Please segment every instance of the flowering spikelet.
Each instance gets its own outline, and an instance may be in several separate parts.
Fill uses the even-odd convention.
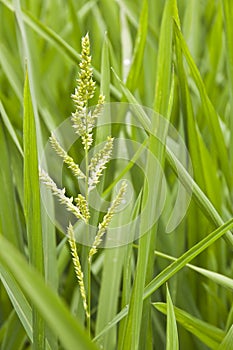
[[[89,191],[92,190],[99,181],[100,176],[101,176],[103,171],[106,167],[105,165],[108,163],[111,158],[113,146],[113,142],[114,138],[108,137],[104,147],[92,158],[89,167],[89,172],[88,185]]]
[[[93,114],[89,111],[88,113],[88,101],[94,96],[95,88],[95,83],[93,80],[93,70],[91,66],[90,45],[88,33],[82,40],[82,47],[80,67],[79,77],[77,80],[77,87],[72,97],[76,107],[76,111],[72,115],[72,120],[73,126],[76,132],[81,136],[83,145],[85,150],[88,150],[92,144],[93,140],[92,135],[92,131],[95,124],[95,120],[98,116],[101,110],[102,106],[104,102],[104,98],[101,94],[99,97],[99,100],[96,108]]]
[[[105,100],[105,96],[101,94],[100,93],[98,100],[98,102],[94,110],[93,114],[96,118],[101,115],[101,111],[102,112]]]
[[[107,213],[104,217],[102,222],[98,225],[98,231],[93,243],[92,247],[89,252],[89,260],[90,262],[93,256],[97,251],[97,249],[100,244],[102,240],[103,236],[106,232],[113,216],[117,208],[120,204],[126,191],[127,185],[125,181],[123,181],[121,185],[120,189],[116,197],[109,208]]]
[[[82,101],[81,105],[86,104],[87,104],[89,99],[90,99],[94,96],[95,88],[95,83],[93,80],[93,70],[91,66],[90,45],[89,37],[88,32],[85,37],[82,38],[82,42],[81,61],[79,65],[80,69],[78,82],[78,92],[74,97],[74,101],[78,109],[79,107],[79,102]]]
[[[77,205],[77,206],[80,210],[80,211],[85,219],[87,223],[90,217],[90,215],[87,202],[85,198],[84,198],[80,193],[76,199],[75,197],[75,201]]]
[[[74,214],[77,219],[81,219],[86,222],[87,222],[86,218],[83,216],[78,206],[74,205],[73,201],[73,197],[68,198],[65,194],[65,188],[63,189],[59,189],[56,184],[45,171],[41,170],[40,169],[39,177],[40,175],[40,179],[46,186],[46,187],[50,189],[54,195],[58,198],[61,203],[66,205],[67,210]]]
[[[81,178],[85,178],[85,176],[79,167],[79,165],[74,162],[73,158],[68,155],[67,153],[61,146],[53,133],[52,133],[50,138],[50,142],[53,148],[56,152],[63,160],[63,161],[71,170],[74,175],[75,176]]]
[[[85,290],[83,273],[82,271],[80,262],[79,257],[77,251],[74,235],[73,227],[69,222],[69,225],[67,229],[69,243],[71,251],[73,263],[75,271],[76,277],[77,277],[81,295],[83,303],[83,306],[86,313],[87,317],[89,317],[87,303],[86,291]]]

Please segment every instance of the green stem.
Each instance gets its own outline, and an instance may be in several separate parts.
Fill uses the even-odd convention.
[[[88,334],[91,335],[91,262],[88,258],[88,287],[87,304],[88,310],[87,324]]]
[[[87,281],[87,316],[86,314],[87,328],[88,334],[91,335],[91,263],[88,258],[88,262]],[[85,149],[85,162],[86,172],[85,191],[85,195],[87,203],[88,203],[89,196],[88,189],[89,167],[88,148],[86,142]],[[86,232],[87,238],[89,238],[89,219],[86,225]]]

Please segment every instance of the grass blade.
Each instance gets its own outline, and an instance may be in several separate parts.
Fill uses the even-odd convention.
[[[227,350],[231,349],[233,342],[233,324],[231,327],[224,338],[220,345],[217,349],[218,350]]]
[[[39,179],[38,172],[37,138],[33,111],[29,85],[28,76],[26,73],[24,93],[24,155],[25,153],[24,162],[24,201],[27,232],[29,251],[31,264],[35,267],[40,274],[43,274],[43,244],[41,220]],[[33,308],[33,343],[35,349],[43,349],[45,345],[44,330],[44,326],[43,321],[35,308]]]
[[[222,3],[224,16],[225,32],[226,51],[226,62],[228,71],[229,87],[230,100],[231,108],[231,113],[233,110],[233,45],[232,40],[233,30],[232,25],[233,11],[232,4],[230,0],[224,0]],[[229,123],[230,131],[230,143],[229,147],[230,161],[231,168],[232,170],[233,164],[233,121],[231,117]]]
[[[187,264],[186,266],[195,271],[210,279],[215,282],[221,286],[225,288],[233,289],[233,279],[230,278],[226,276],[213,271],[208,270],[191,264]],[[162,252],[155,251],[155,253],[156,255],[164,258],[169,260],[176,261],[177,259],[169,255],[161,253]]]
[[[148,24],[148,0],[144,0],[142,4],[142,8],[139,23],[138,29],[137,36],[135,40],[135,44],[132,61],[129,72],[127,77],[126,84],[127,88],[132,92],[137,88],[139,79],[141,72],[145,47],[146,43]]]
[[[230,278],[226,276],[213,271],[208,270],[192,265],[191,266],[189,265],[190,268],[195,271],[199,273],[223,287],[233,290],[233,279]]]
[[[1,101],[0,102],[0,110],[1,116],[6,128],[8,131],[19,152],[21,155],[22,157],[23,155],[23,151],[18,139],[18,138],[12,125],[10,119],[9,119],[7,114]]]
[[[168,285],[166,289],[167,293],[167,341],[166,350],[177,350],[179,349],[178,336],[177,330],[176,319],[173,305],[171,297],[169,292]]]
[[[6,332],[1,346],[1,350],[21,350],[23,347],[25,340],[25,333],[21,323],[20,322],[15,312],[13,310],[12,312],[8,319]]]
[[[212,349],[216,349],[216,348],[222,340],[224,336],[224,331],[220,330],[220,329],[200,320],[192,316],[186,312],[176,307],[174,308],[175,316],[177,320],[182,326],[193,334],[209,347]],[[153,303],[153,306],[162,313],[167,314],[167,305],[163,303]]]
[[[179,258],[173,263],[166,268],[147,285],[144,291],[144,298],[148,297],[163,284],[177,272],[181,269],[188,263],[210,246],[218,239],[224,235],[227,231],[233,229],[233,219],[231,219],[200,241],[194,246],[187,251]]]
[[[23,326],[28,337],[31,342],[33,341],[33,335],[32,328],[33,330],[32,321],[32,310],[25,296],[14,279],[5,269],[1,268],[1,280],[6,290],[12,304],[17,315]]]
[[[193,78],[199,91],[200,96],[202,103],[207,119],[210,130],[212,135],[214,139],[214,145],[218,144],[219,154],[222,156],[219,159],[227,182],[230,188],[231,182],[231,173],[229,169],[228,157],[225,143],[222,131],[220,125],[219,117],[210,100],[207,94],[205,86],[201,78],[200,72],[198,70],[189,51],[186,43],[178,26],[175,24],[174,29],[175,27],[175,33],[178,40],[180,46],[186,59],[191,72]],[[216,153],[214,148],[213,152]]]
[[[145,287],[143,296],[143,300],[144,300],[154,293],[159,287],[165,283],[180,270],[193,259],[204,251],[229,230],[233,229],[233,218],[211,233],[193,247],[186,252],[179,258],[175,262],[171,264],[166,268],[158,275]],[[95,340],[96,340],[127,315],[129,309],[127,305],[113,320],[109,322],[108,326],[97,335],[96,334]]]
[[[7,140],[5,135],[2,121],[0,119],[0,142],[1,156],[0,179],[0,190],[1,194],[0,209],[0,226],[4,235],[16,246],[22,249],[22,242],[21,237],[16,234],[19,230],[19,225],[16,208],[16,198],[14,189],[14,185],[12,177],[11,160],[10,155],[8,151]],[[14,220],[11,220],[13,216]]]
[[[170,150],[167,147],[166,158],[170,165],[173,170],[179,177],[179,179],[185,187],[187,191],[191,191],[197,204],[205,215],[215,226],[223,224],[223,220],[211,202],[197,184],[191,177],[183,166]],[[227,232],[225,236],[227,241],[230,246],[233,246],[233,236],[231,232]]]

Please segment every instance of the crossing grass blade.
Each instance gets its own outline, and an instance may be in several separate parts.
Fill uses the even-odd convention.
[[[195,265],[189,264],[186,265],[186,266],[195,271],[210,279],[215,282],[221,286],[225,288],[233,289],[233,279],[230,278],[224,275],[199,267]],[[164,254],[158,251],[155,252],[156,255],[169,260],[175,261],[177,259],[167,254]]]
[[[161,272],[145,287],[143,296],[143,300],[147,299],[150,296],[160,287],[191,261],[196,257],[203,252],[217,240],[229,230],[233,229],[233,218],[227,222],[211,233],[206,237],[186,252],[180,257]],[[96,341],[100,337],[128,314],[129,310],[128,305],[121,310],[121,311],[113,320],[109,322],[108,326],[103,329],[100,333],[96,335],[95,339]]]
[[[178,322],[186,329],[191,332],[197,337],[205,344],[212,349],[216,349],[216,348],[224,338],[224,331],[207,323],[200,320],[194,317],[182,310],[178,308],[174,307],[175,316]],[[167,314],[167,305],[163,303],[153,303],[153,306],[161,312]]]
[[[233,279],[230,278],[224,275],[205,269],[195,266],[189,266],[191,269],[199,273],[223,287],[228,288],[232,290],[233,288]]]
[[[151,281],[146,287],[144,291],[144,298],[146,298],[152,294],[156,290],[171,277],[193,259],[210,246],[218,239],[224,235],[227,231],[232,229],[233,225],[233,219],[231,219],[200,241],[195,245],[187,251],[179,258],[173,263],[166,268]]]
[[[221,343],[217,349],[218,350],[227,350],[231,348],[233,343],[233,326],[231,326],[231,327],[224,338]]]

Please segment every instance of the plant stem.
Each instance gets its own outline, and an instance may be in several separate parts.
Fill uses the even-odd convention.
[[[88,258],[88,262],[87,281],[87,313],[86,317],[87,321],[87,330],[89,335],[91,335],[91,263]],[[88,148],[86,142],[85,149],[85,164],[86,172],[85,191],[85,195],[87,203],[88,203],[88,199],[89,195],[88,190],[89,167]],[[86,225],[86,231],[87,239],[89,239],[89,218],[88,221]]]
[[[87,304],[88,310],[87,308],[88,313],[87,318],[87,326],[88,334],[91,335],[91,262],[88,258],[88,277],[87,275],[88,280],[87,297]]]

